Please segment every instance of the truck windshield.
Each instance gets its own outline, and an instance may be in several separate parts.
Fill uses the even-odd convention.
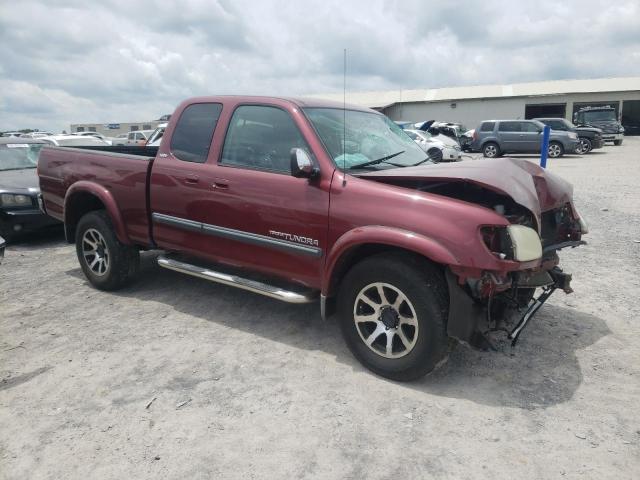
[[[616,116],[614,110],[601,110],[599,111],[592,111],[584,112],[584,121],[587,123],[595,121],[617,121]]]
[[[14,144],[10,144],[0,145],[0,171],[33,168],[37,167],[38,156],[43,144],[24,144],[16,143]]]
[[[403,167],[418,164],[425,160],[426,156],[423,150],[399,127],[385,116],[377,113],[329,108],[305,108],[304,110],[337,167],[341,169]],[[393,158],[388,163],[384,160]]]

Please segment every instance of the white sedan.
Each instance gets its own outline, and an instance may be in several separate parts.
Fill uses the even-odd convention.
[[[440,138],[436,138],[427,132],[419,130],[405,129],[405,133],[413,140],[428,154],[429,158],[435,162],[445,162],[460,161],[462,152],[459,145],[448,142],[443,142]]]

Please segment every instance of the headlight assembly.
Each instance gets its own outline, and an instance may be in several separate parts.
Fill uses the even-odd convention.
[[[4,193],[0,195],[0,206],[4,206],[13,207],[27,206],[32,204],[31,197],[27,195],[19,194]]]
[[[503,260],[513,260],[521,262],[526,262],[538,259],[542,257],[542,245],[537,231],[529,227],[522,225],[510,225],[506,227],[483,227],[481,231],[484,243],[491,252],[499,258]]]
[[[513,258],[518,261],[524,262],[538,259],[542,257],[542,246],[539,235],[534,229],[521,225],[508,225],[507,231],[512,243],[513,249]]]

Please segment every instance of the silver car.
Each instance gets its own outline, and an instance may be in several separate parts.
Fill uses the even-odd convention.
[[[434,162],[457,161],[461,161],[461,147],[457,145],[446,144],[438,138],[434,137],[429,133],[424,131],[419,130],[405,129],[405,133],[421,147]]]

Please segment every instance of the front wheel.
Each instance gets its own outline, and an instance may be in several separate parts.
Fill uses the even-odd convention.
[[[399,381],[408,381],[417,379],[432,371],[446,358],[448,342],[446,331],[447,305],[447,292],[444,277],[435,267],[419,257],[401,254],[380,254],[364,260],[352,268],[343,280],[338,297],[338,305],[341,328],[347,344],[354,355],[365,367],[382,376]]]
[[[76,251],[82,269],[89,282],[95,287],[102,290],[115,290],[120,288],[133,278],[138,271],[139,261],[139,250],[135,247],[121,243],[117,237],[110,219],[104,210],[88,212],[80,220],[76,229]]]
[[[585,154],[589,153],[592,149],[592,145],[591,141],[587,138],[581,137],[579,140],[579,144],[576,153],[581,154]]]
[[[440,163],[443,158],[443,154],[441,149],[435,147],[430,149],[427,153],[430,159],[435,163]]]
[[[557,142],[552,142],[549,144],[548,151],[548,156],[551,158],[556,158],[561,157],[564,153],[564,149],[561,143]]]
[[[613,143],[616,146],[620,146],[622,144],[622,140],[614,140]]]

